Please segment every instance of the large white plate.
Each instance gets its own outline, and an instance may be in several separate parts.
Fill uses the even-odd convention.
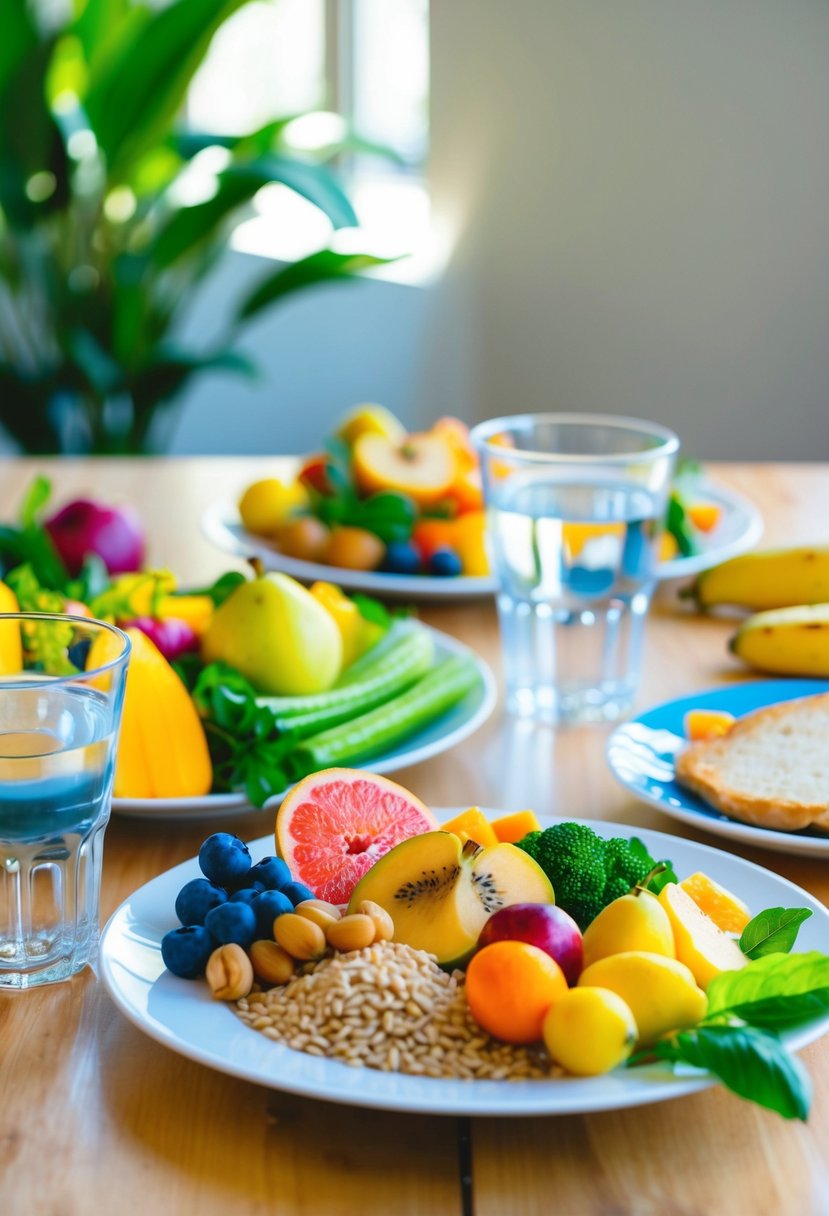
[[[633,1070],[620,1069],[598,1078],[514,1082],[442,1080],[360,1069],[286,1049],[245,1026],[229,1007],[213,1000],[205,983],[181,980],[166,972],[159,952],[162,935],[176,924],[173,902],[182,884],[200,874],[195,858],[172,869],[139,889],[117,910],[106,927],[101,942],[101,974],[108,991],[119,1008],[140,1030],[181,1055],[233,1076],[292,1093],[352,1105],[447,1115],[510,1115],[568,1114],[624,1108],[684,1096],[716,1083],[713,1077],[695,1070],[676,1076],[667,1065],[653,1065]],[[743,897],[755,912],[770,906],[809,907],[813,914],[800,931],[798,950],[825,948],[829,924],[829,913],[816,899],[770,871],[714,849],[659,833],[608,823],[588,821],[602,835],[639,835],[655,857],[670,857],[680,875],[702,870]],[[786,1037],[792,1050],[804,1046],[829,1029],[828,1016]],[[274,848],[270,835],[249,846],[255,861]],[[457,811],[436,812],[445,819]]]
[[[369,768],[373,772],[386,774],[428,759],[458,744],[479,728],[493,712],[497,699],[496,683],[490,667],[470,648],[443,632],[426,627],[432,633],[435,645],[435,660],[439,661],[450,656],[473,656],[480,676],[480,684],[446,714],[406,740],[396,748],[357,766]],[[235,815],[248,814],[254,809],[245,794],[210,794],[200,797],[140,799],[112,798],[113,813],[136,818],[166,819],[225,819]],[[285,796],[287,789],[269,800],[267,806],[274,806]]]
[[[303,582],[321,580],[332,581],[346,589],[379,596],[417,600],[441,600],[478,598],[492,595],[498,586],[493,576],[477,577],[438,578],[427,576],[410,576],[343,569],[289,558],[243,527],[236,507],[230,501],[210,506],[201,519],[203,532],[210,541],[225,552],[244,558],[259,557],[268,570],[279,570]],[[699,487],[699,497],[722,507],[721,519],[714,530],[701,538],[702,551],[694,556],[677,558],[660,564],[658,574],[660,580],[688,577],[753,547],[763,533],[762,517],[755,506],[736,492],[703,478]]]
[[[686,741],[683,735],[684,715],[692,709],[726,710],[737,717],[775,703],[829,691],[829,682],[814,679],[753,681],[701,692],[660,705],[616,728],[608,741],[606,752],[608,764],[615,777],[639,800],[655,807],[667,815],[692,826],[746,845],[786,853],[829,859],[829,835],[811,830],[791,832],[756,827],[728,817],[674,780],[674,756]]]

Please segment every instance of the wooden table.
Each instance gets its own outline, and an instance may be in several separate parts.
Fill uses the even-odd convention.
[[[720,1213],[808,1216],[829,1211],[829,1040],[814,1044],[802,1054],[815,1082],[815,1100],[808,1125],[787,1123],[716,1088],[667,1104],[581,1117],[464,1120],[388,1114],[301,1100],[226,1077],[174,1054],[142,1035],[118,1013],[93,973],[88,971],[69,982],[26,994],[0,995],[0,1211],[5,1216],[109,1216],[114,1213],[321,1216],[352,1214],[520,1216],[644,1213],[665,1216],[716,1216]],[[592,727],[559,734],[510,722],[499,714],[472,739],[440,758],[395,776],[433,806],[479,804],[611,819],[685,835],[698,835],[631,800],[608,775],[602,757],[606,732]],[[44,469],[54,481],[56,502],[83,493],[137,504],[147,525],[152,564],[172,567],[184,582],[204,581],[235,564],[211,548],[199,533],[200,512],[217,497],[232,497],[249,481],[274,470],[273,459],[196,459],[154,461],[0,461],[0,520],[12,518],[33,472]],[[727,623],[682,614],[669,587],[658,596],[649,625],[640,707],[745,675],[726,655]],[[828,466],[721,465],[714,475],[762,505],[769,543],[824,537]],[[113,817],[107,832],[101,909],[103,921],[137,886],[195,853],[206,832],[204,825],[152,824]],[[494,609],[487,603],[423,609],[423,619],[470,642],[497,668],[499,651]],[[740,848],[700,833],[698,837],[770,867],[827,901],[829,878],[826,863]],[[238,834],[252,839],[272,829],[270,812],[232,821]]]

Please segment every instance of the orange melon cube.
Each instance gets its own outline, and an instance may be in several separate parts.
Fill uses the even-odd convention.
[[[704,534],[713,530],[719,521],[723,510],[717,503],[699,502],[687,507],[687,513],[695,527]]]
[[[502,843],[517,843],[530,833],[541,830],[541,826],[533,810],[523,810],[499,818],[491,822],[491,827],[498,841]]]
[[[484,847],[496,846],[499,841],[492,827],[481,810],[475,806],[466,810],[448,822],[441,825],[442,830],[450,832],[458,836],[464,844],[469,839]]]
[[[729,731],[735,720],[734,715],[726,711],[696,709],[688,712],[684,719],[684,732],[687,739],[695,742],[714,738],[724,735]]]

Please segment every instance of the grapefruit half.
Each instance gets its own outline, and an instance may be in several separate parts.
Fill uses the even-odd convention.
[[[381,776],[346,768],[332,768],[307,776],[289,792],[277,813],[275,838],[277,854],[288,864],[294,880],[305,884],[321,899],[334,904],[347,903],[355,886],[380,857],[402,841],[416,835],[438,829],[439,825],[430,810],[417,798],[401,786]]]

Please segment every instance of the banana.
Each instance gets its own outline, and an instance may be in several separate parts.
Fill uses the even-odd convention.
[[[729,642],[729,649],[748,664],[763,671],[779,674],[815,677],[829,677],[829,603],[816,603],[758,613],[748,618]]]
[[[754,612],[829,601],[829,546],[801,546],[792,548],[761,551],[733,558],[700,574],[686,594],[702,609],[723,605],[734,605]]]

